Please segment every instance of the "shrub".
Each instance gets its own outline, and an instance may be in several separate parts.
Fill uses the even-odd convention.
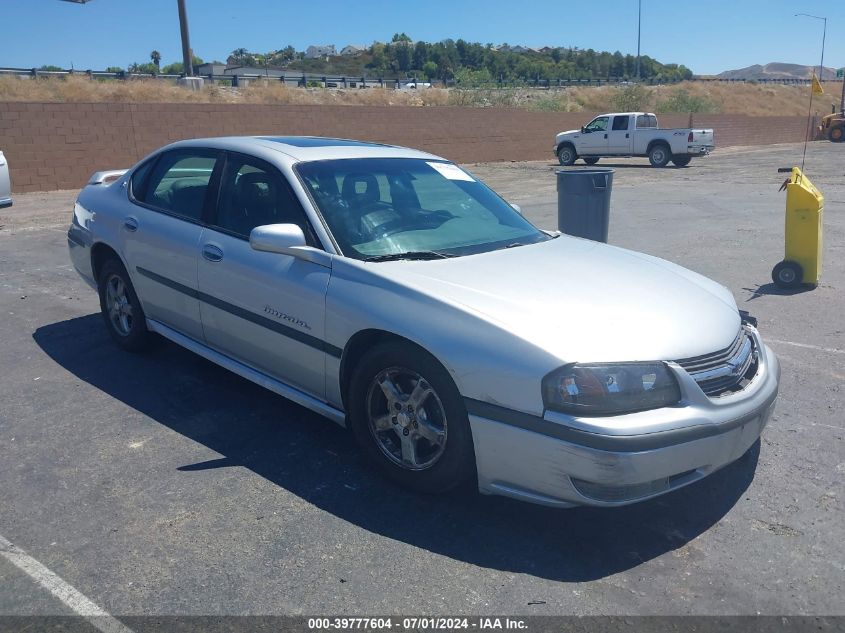
[[[657,107],[658,112],[671,113],[685,113],[714,112],[718,111],[718,104],[705,97],[701,96],[691,95],[686,89],[678,88],[668,97],[660,102]]]
[[[613,108],[618,111],[626,112],[635,111],[643,111],[647,109],[647,105],[651,98],[651,91],[641,84],[632,84],[617,90],[612,99]]]

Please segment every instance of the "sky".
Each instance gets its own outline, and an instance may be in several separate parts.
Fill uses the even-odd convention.
[[[302,51],[310,44],[370,44],[373,40],[388,41],[395,32],[405,32],[414,40],[437,41],[448,38],[484,43],[577,47],[637,54],[637,0],[388,0],[186,0],[192,49],[203,60],[225,60],[231,51],[242,46],[255,53],[279,49],[289,44]],[[823,21],[793,14],[801,12],[829,18],[825,50],[825,67],[845,67],[845,17],[841,0],[808,0],[801,2],[774,0],[642,0],[642,53],[665,63],[683,64],[699,75],[771,62],[818,65],[821,57]],[[0,67],[32,68],[45,64],[95,70],[147,61],[153,48],[161,52],[163,65],[182,60],[176,0],[92,0],[85,5],[57,0],[0,0],[0,11],[5,25],[0,43]]]

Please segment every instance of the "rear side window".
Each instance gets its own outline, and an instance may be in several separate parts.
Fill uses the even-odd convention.
[[[637,117],[636,124],[637,128],[657,128],[657,118],[653,115],[639,115]]]
[[[151,206],[188,219],[199,221],[202,215],[213,171],[217,160],[215,152],[208,150],[178,150],[163,154],[157,162],[137,199]]]
[[[612,130],[617,131],[623,131],[628,129],[629,120],[629,116],[615,116],[613,120]]]

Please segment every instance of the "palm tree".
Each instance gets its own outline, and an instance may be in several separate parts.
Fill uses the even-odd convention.
[[[161,55],[159,51],[153,50],[150,54],[150,58],[153,63],[156,67],[158,72],[160,71],[160,67]]]

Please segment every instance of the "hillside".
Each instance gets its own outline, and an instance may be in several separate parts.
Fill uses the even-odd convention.
[[[784,63],[769,63],[764,65],[754,65],[744,68],[725,71],[716,76],[721,79],[759,80],[770,79],[811,79],[813,71],[818,74],[818,66],[812,66]],[[824,79],[832,79],[837,71],[833,68],[824,67]]]

